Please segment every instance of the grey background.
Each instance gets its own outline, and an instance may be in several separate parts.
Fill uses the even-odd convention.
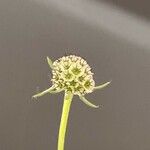
[[[101,29],[99,30],[81,22],[69,15],[65,15],[53,8],[48,9],[43,6],[38,4],[33,1],[7,0],[1,0],[0,3],[0,150],[55,150],[57,146],[57,137],[63,100],[63,94],[53,95],[48,95],[41,97],[39,101],[31,100],[31,96],[36,93],[37,89],[42,90],[50,86],[50,78],[51,72],[46,62],[46,55],[54,60],[62,56],[66,53],[79,55],[86,59],[95,73],[94,77],[97,84],[103,83],[112,79],[112,84],[103,90],[87,95],[87,98],[97,104],[102,104],[105,106],[101,109],[92,109],[83,104],[76,96],[74,98],[70,114],[65,150],[148,150],[150,149],[150,120],[149,116],[150,112],[150,52],[142,47],[137,46],[134,44],[111,34],[105,30]]]
[[[118,6],[124,9],[133,12],[131,13],[135,13],[144,17],[148,19],[150,19],[150,1],[148,0],[94,0],[97,1],[102,1],[107,2],[116,6]]]

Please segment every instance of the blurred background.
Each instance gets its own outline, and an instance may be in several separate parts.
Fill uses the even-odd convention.
[[[53,95],[46,95],[37,100],[31,99],[31,96],[37,92],[47,88],[50,86],[51,71],[46,62],[46,55],[54,60],[66,54],[73,54],[78,55],[86,59],[92,69],[96,83],[99,84],[112,80],[112,84],[108,87],[100,91],[87,95],[87,98],[96,104],[103,104],[103,109],[92,109],[83,104],[78,97],[74,97],[70,115],[66,141],[65,150],[150,150],[150,45],[150,2],[147,0],[92,0],[12,0],[1,0],[0,3],[0,98],[0,150],[57,150],[57,138],[60,119],[63,101],[63,94]]]

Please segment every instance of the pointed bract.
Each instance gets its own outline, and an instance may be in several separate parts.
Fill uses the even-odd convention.
[[[47,56],[47,62],[50,68],[53,69],[53,63],[51,59]]]
[[[83,96],[79,96],[80,99],[87,105],[93,108],[98,108],[100,106],[96,105],[95,105],[90,102]]]
[[[48,93],[52,93],[56,90],[55,89],[54,87],[51,87],[43,91],[32,96],[32,98],[37,98],[42,96]]]
[[[101,89],[105,88],[107,86],[112,82],[110,81],[108,82],[107,82],[101,85],[97,86],[94,87],[94,90]]]

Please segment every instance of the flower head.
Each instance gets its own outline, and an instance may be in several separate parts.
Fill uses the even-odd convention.
[[[72,55],[68,55],[70,56],[64,56],[60,58],[53,62],[47,56],[47,61],[49,65],[52,70],[52,77],[51,82],[52,80],[52,86],[48,89],[44,91],[33,96],[35,98],[39,97],[46,94],[47,93],[57,93],[63,91],[67,92],[71,92],[74,95],[78,95],[83,102],[92,107],[98,108],[96,107],[99,107],[95,105],[88,101],[84,96],[85,94],[90,93],[97,89],[101,89],[107,86],[111,82],[107,82],[99,86],[95,86],[95,82],[93,78],[93,74],[90,67],[84,59],[78,56]]]
[[[72,55],[68,56],[65,56],[55,61],[54,60],[52,71],[53,76],[51,80],[53,84],[54,87],[58,90],[64,89],[64,90],[72,92],[75,95],[83,95],[87,93],[91,93],[93,91],[95,84],[94,80],[93,79],[93,74],[90,67],[84,59],[78,56]]]

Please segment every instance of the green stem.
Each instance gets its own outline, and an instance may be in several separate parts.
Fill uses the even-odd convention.
[[[61,120],[60,125],[59,131],[58,142],[58,150],[64,150],[65,139],[65,135],[67,127],[68,118],[71,104],[73,96],[73,94],[71,93],[65,92],[64,101],[62,112]]]

